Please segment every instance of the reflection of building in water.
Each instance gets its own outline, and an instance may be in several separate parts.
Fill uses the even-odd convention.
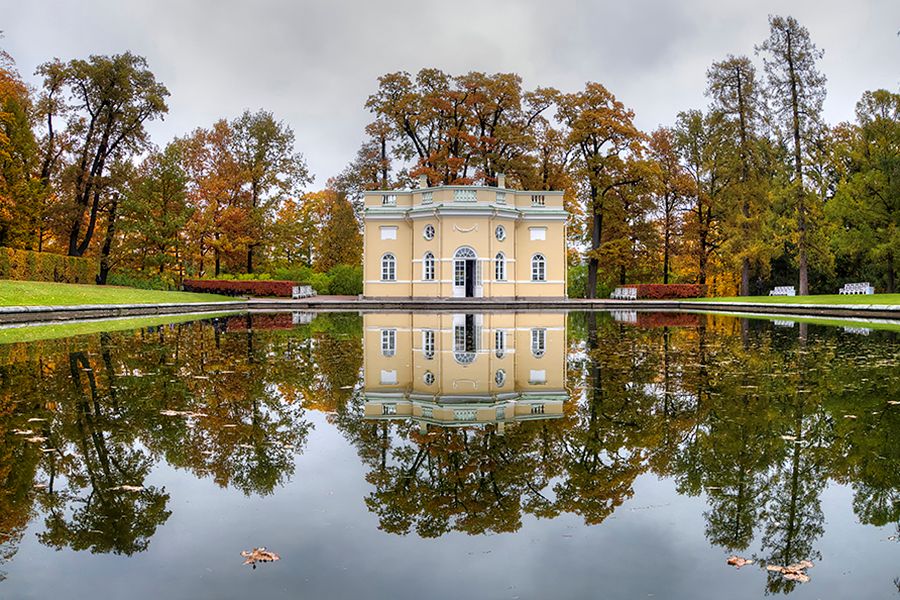
[[[430,424],[448,426],[495,423],[501,433],[506,422],[561,417],[565,398],[566,316],[562,314],[508,313],[498,314],[364,314],[364,371],[365,417],[372,419],[413,418],[424,429]]]

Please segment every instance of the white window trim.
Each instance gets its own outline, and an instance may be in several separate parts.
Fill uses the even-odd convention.
[[[436,335],[434,329],[427,329],[422,331],[422,346],[423,356],[427,359],[433,359],[435,354],[435,343]]]
[[[435,281],[436,263],[433,253],[429,251],[423,256],[422,263],[422,280],[425,281],[431,282]]]
[[[546,257],[540,253],[535,253],[531,259],[531,282],[546,282]]]
[[[381,256],[381,281],[388,282],[392,282],[396,281],[396,271],[397,263],[396,258],[393,253],[388,252]]]
[[[507,282],[507,260],[503,252],[498,252],[495,258],[494,271],[495,269],[495,281],[502,282]]]
[[[541,358],[546,353],[546,328],[533,328],[531,331],[531,350],[534,357]]]
[[[380,226],[380,240],[396,240],[398,233],[398,226]]]
[[[382,355],[386,357],[393,357],[396,353],[396,339],[397,329],[381,329],[381,345]]]

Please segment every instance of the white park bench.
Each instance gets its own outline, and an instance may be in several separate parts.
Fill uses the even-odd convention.
[[[316,293],[310,285],[301,285],[299,286],[293,286],[292,291],[292,299],[297,299],[311,297],[316,295]]]
[[[794,286],[777,286],[769,292],[769,296],[796,296],[796,292]]]
[[[617,287],[612,293],[610,297],[611,299],[626,300],[637,300],[637,289],[633,287]]]
[[[875,293],[873,286],[871,286],[869,282],[863,282],[859,283],[848,283],[839,289],[839,295],[871,295]]]

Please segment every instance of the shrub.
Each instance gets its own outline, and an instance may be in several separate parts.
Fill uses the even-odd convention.
[[[636,284],[632,285],[621,286],[628,288],[637,288],[637,299],[664,299],[695,298],[705,296],[705,286],[698,284]]]
[[[90,284],[95,283],[99,268],[98,263],[93,259],[81,257],[73,257],[57,254],[0,247],[0,279]]]
[[[336,265],[328,273],[331,278],[330,289],[328,293],[338,295],[358,295],[362,293],[362,266]]]
[[[297,284],[293,281],[277,280],[256,281],[218,280],[198,280],[186,279],[183,284],[184,291],[224,294],[228,295],[272,296],[283,297],[291,297],[293,288]]]
[[[308,282],[319,295],[326,295],[331,294],[331,277],[326,273],[312,273],[308,280]]]

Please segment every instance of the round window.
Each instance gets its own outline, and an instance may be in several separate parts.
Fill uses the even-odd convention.
[[[495,374],[495,382],[498,387],[502,387],[504,385],[506,376],[504,369],[498,369]]]
[[[433,384],[435,380],[435,378],[434,374],[430,371],[425,371],[424,375],[423,376],[424,383],[429,386]]]
[[[430,224],[425,226],[423,233],[424,238],[427,240],[433,240],[435,236],[435,229],[433,225]]]
[[[506,235],[505,228],[501,225],[500,225],[496,227],[495,232],[496,239],[499,241],[503,241],[506,239]]]

